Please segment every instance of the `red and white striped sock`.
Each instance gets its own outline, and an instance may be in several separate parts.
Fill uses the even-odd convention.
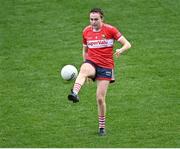
[[[78,83],[75,83],[73,88],[73,92],[76,94],[78,94],[80,90],[82,85]]]
[[[105,128],[105,116],[99,116],[99,128]]]

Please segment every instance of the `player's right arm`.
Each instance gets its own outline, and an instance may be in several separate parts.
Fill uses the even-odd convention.
[[[88,48],[87,45],[83,44],[82,54],[83,58],[83,62],[85,62]],[[92,79],[91,79],[87,77],[86,78],[86,83],[90,84],[88,83],[92,82]]]
[[[83,61],[87,60],[86,59],[86,57],[88,49],[86,37],[86,32],[89,27],[86,27],[83,31],[82,36],[83,40],[82,38],[82,43],[83,47],[82,52]]]
[[[87,45],[85,45],[83,44],[82,54],[83,60],[84,62],[86,59],[87,49]]]

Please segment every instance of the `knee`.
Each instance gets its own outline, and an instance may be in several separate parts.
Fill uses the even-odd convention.
[[[85,64],[81,64],[83,65],[81,66],[79,74],[85,77],[92,76],[96,75],[95,74],[95,69],[92,65],[88,63],[83,63]]]
[[[79,74],[80,77],[87,77],[87,73],[83,72],[80,71]]]
[[[105,97],[103,96],[97,96],[97,103],[100,105],[104,105],[105,103]]]

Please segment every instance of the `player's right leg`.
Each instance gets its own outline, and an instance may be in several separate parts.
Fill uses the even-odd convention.
[[[80,71],[75,81],[73,88],[71,92],[68,96],[68,99],[74,102],[75,104],[75,102],[79,102],[79,99],[78,94],[81,88],[84,84],[87,77],[94,77],[96,72],[95,73],[95,69],[93,65],[89,63],[86,63],[86,62],[82,64],[80,70]]]

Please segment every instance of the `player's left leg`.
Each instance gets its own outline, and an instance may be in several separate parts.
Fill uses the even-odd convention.
[[[97,90],[96,95],[98,108],[99,124],[99,135],[103,136],[104,134],[105,136],[105,124],[106,108],[106,104],[105,100],[107,91],[110,81],[108,80],[97,80]]]

